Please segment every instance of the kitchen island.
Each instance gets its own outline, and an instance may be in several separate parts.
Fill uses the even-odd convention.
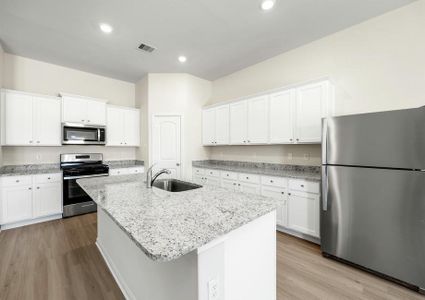
[[[98,205],[98,230],[97,245],[126,298],[130,299],[163,300],[233,300],[276,299],[276,202],[258,196],[232,192],[222,188],[205,186],[198,189],[174,193],[155,188],[150,189],[146,188],[143,175],[122,176],[80,179],[77,182]]]

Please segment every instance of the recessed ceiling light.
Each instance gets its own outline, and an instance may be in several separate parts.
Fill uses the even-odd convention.
[[[275,4],[275,0],[265,0],[261,2],[261,9],[266,11],[271,9],[273,8]]]
[[[99,26],[101,30],[105,33],[111,33],[113,31],[113,27],[110,25],[105,23],[101,23]]]
[[[187,60],[186,56],[179,56],[178,58],[179,62],[183,63],[187,61]]]

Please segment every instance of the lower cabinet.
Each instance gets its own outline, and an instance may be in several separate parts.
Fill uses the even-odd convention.
[[[16,176],[4,177],[0,179],[1,196],[0,201],[1,216],[0,225],[9,225],[20,222],[24,222],[28,224],[39,221],[38,218],[59,215],[62,213],[62,176],[59,172],[58,174],[50,174],[27,176]],[[15,225],[9,227],[16,227]]]
[[[254,194],[259,195],[260,193],[260,186],[259,184],[247,183],[241,182],[239,183],[240,189],[240,191],[246,193]]]
[[[239,187],[238,181],[225,179],[222,179],[222,184],[220,185],[224,188],[234,191],[239,191],[240,189],[240,185]]]
[[[136,174],[140,174],[144,173],[144,167],[142,166],[138,167],[122,168],[109,169],[109,175],[112,176],[125,175]]]
[[[277,224],[281,226],[287,227],[287,201],[288,195],[286,189],[274,187],[271,187],[263,186],[261,190],[261,195],[267,197],[274,198],[272,199],[280,200],[279,202],[280,204],[277,209],[276,216]]]
[[[298,192],[292,192],[288,194],[287,210],[288,214],[287,228],[316,237],[320,237],[320,212],[319,203],[320,199],[318,194],[313,194]]]

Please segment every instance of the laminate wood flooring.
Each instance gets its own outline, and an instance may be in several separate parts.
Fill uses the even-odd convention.
[[[0,232],[0,299],[39,300],[96,299],[124,299],[121,292],[95,244],[96,236],[96,213],[38,224]],[[327,299],[412,299],[425,300],[425,297],[398,285],[338,262],[321,257],[319,246],[282,233],[277,233],[277,299]]]

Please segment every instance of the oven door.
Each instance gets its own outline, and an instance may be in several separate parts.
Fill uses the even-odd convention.
[[[97,211],[97,205],[83,189],[76,182],[78,178],[74,178],[70,179],[64,179],[63,182],[63,217],[68,217]]]
[[[62,126],[62,144],[69,145],[79,145],[83,144],[100,145],[105,145],[106,141],[105,136],[105,127],[101,126],[93,126],[80,124],[76,124],[64,123]]]

